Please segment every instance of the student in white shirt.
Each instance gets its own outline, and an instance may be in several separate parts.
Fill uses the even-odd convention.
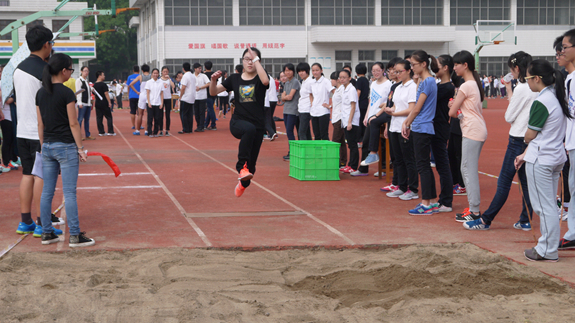
[[[532,62],[529,66],[526,79],[531,91],[540,93],[531,108],[527,130],[525,134],[525,141],[528,145],[526,151],[517,157],[515,163],[517,169],[526,161],[526,171],[529,188],[529,194],[534,211],[540,216],[540,227],[541,235],[535,248],[524,250],[525,257],[531,261],[557,262],[558,258],[558,248],[560,244],[560,222],[558,218],[556,195],[561,170],[567,159],[563,142],[565,135],[567,120],[572,118],[565,96],[564,79],[560,71],[554,69],[548,61],[540,59]]]
[[[392,116],[390,124],[387,132],[391,148],[393,149],[394,155],[394,173],[397,172],[398,176],[398,189],[385,194],[389,197],[398,197],[402,199],[408,200],[412,199],[413,195],[418,193],[419,189],[418,173],[415,162],[413,143],[411,138],[407,139],[403,138],[401,133],[403,124],[410,112],[414,109],[416,101],[417,87],[412,78],[412,73],[410,61],[403,60],[395,64],[394,69],[398,76],[398,81],[402,83],[396,87],[393,96],[393,107],[384,106],[384,112]]]
[[[275,108],[277,103],[277,93],[276,84],[272,76],[268,74],[270,82],[269,88],[266,92],[264,107],[266,111],[266,132],[267,138],[273,141],[277,138],[277,134],[275,122],[273,119],[273,116],[275,112]]]
[[[150,138],[158,137],[159,128],[160,128],[161,119],[163,112],[163,87],[164,83],[159,77],[159,71],[156,67],[152,71],[152,79],[146,82],[145,88],[148,108],[148,119],[147,130]]]
[[[312,91],[310,98],[311,104],[310,114],[312,119],[312,126],[315,140],[329,140],[329,128],[330,110],[325,106],[329,106],[329,100],[331,88],[331,82],[324,77],[322,66],[318,63],[314,63],[311,68],[313,77],[311,85]]]
[[[336,70],[330,76],[332,88],[331,109],[332,110],[331,121],[333,126],[333,130],[332,141],[340,143],[339,167],[342,169],[346,167],[347,161],[347,145],[345,139],[345,133],[341,124],[341,118],[342,112],[341,112],[343,96],[342,95],[344,87],[339,82],[339,74]]]
[[[311,103],[310,96],[312,91],[311,86],[313,80],[310,76],[310,67],[308,63],[303,62],[298,64],[296,69],[299,76],[302,80],[301,87],[299,91],[299,98],[298,105],[299,119],[298,140],[312,140],[310,126],[311,117],[310,113],[311,107]]]
[[[196,127],[195,132],[205,132],[205,123],[206,107],[208,95],[207,94],[207,89],[209,86],[210,81],[206,75],[202,73],[202,65],[198,63],[194,63],[193,67],[194,69],[194,74],[196,78],[196,99],[194,105],[194,111],[196,119],[197,129]]]
[[[227,91],[223,91],[223,92],[217,94],[217,102],[216,104],[220,111],[219,110],[218,118],[221,118],[223,112],[223,117],[225,120],[227,111],[229,108],[229,95]],[[218,80],[218,84],[222,84],[222,83],[228,76],[228,74],[226,70],[222,71],[222,75]]]
[[[182,123],[182,131],[177,132],[180,134],[189,133],[193,133],[193,128],[194,106],[196,95],[196,78],[192,72],[191,74],[191,68],[190,63],[186,62],[183,65],[183,70],[184,74],[181,81],[180,108],[180,115]]]
[[[359,122],[360,115],[357,91],[351,83],[351,73],[345,69],[339,72],[339,80],[343,87],[341,115],[341,125],[344,130],[349,149],[350,150],[348,166],[341,170],[345,173],[350,173],[356,171],[359,165],[359,155],[358,144],[360,131]]]
[[[166,133],[165,134],[166,136],[170,136],[171,116],[171,112],[173,108],[173,103],[172,94],[175,88],[175,85],[169,75],[169,68],[165,65],[161,70],[161,77],[160,79],[163,83],[163,102],[165,114]],[[160,130],[158,135],[163,137],[163,118],[163,113],[160,118]]]
[[[143,117],[147,107],[145,85],[146,82],[151,79],[150,71],[150,67],[146,64],[141,66],[142,73],[132,80],[132,82],[127,86],[139,96],[137,104],[138,109],[136,119],[136,126],[133,135],[140,135],[140,130],[143,121]],[[139,81],[140,83],[139,90],[134,87]],[[152,116],[148,116],[148,122],[151,117]],[[146,130],[145,134],[148,135],[148,131]]]
[[[376,62],[372,68],[372,74],[376,80],[371,83],[369,96],[368,109],[363,122],[366,127],[362,145],[362,158],[363,160],[357,174],[350,174],[353,176],[364,176],[368,174],[369,167],[368,166],[379,162],[379,157],[378,153],[379,147],[379,138],[372,138],[371,124],[369,120],[376,117],[377,113],[381,110],[381,106],[384,105],[391,90],[392,82],[384,75],[384,65],[380,62]],[[378,136],[379,137],[379,130],[380,126],[376,124]]]
[[[569,186],[572,200],[575,199],[575,122],[573,119],[569,119],[567,123],[567,130],[565,140],[565,148],[569,154],[570,169],[569,172]],[[561,49],[560,53],[565,61],[571,64],[571,69],[575,63],[575,29],[571,29],[564,34],[561,44]],[[568,230],[560,241],[559,244],[559,250],[575,249],[575,208],[571,207],[568,213]],[[568,106],[571,116],[575,116],[575,71],[572,70],[567,79],[566,84],[570,84],[567,91],[568,97]]]

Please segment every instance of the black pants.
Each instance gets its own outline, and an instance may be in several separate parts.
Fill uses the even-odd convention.
[[[273,116],[275,112],[275,109],[277,102],[273,102],[269,101],[270,107],[265,107],[266,115],[266,130],[268,137],[274,136],[272,135],[276,133],[276,127],[274,119],[273,121]]]
[[[105,134],[103,122],[103,118],[105,117],[107,121],[107,125],[108,133],[114,133],[113,124],[113,120],[111,110],[110,108],[106,106],[107,107],[96,107],[97,125],[98,130],[99,134]]]
[[[348,166],[352,168],[353,170],[357,170],[359,165],[359,154],[358,143],[361,130],[359,126],[352,126],[352,129],[348,131],[347,128],[344,128],[345,135],[350,152],[349,155],[349,159]]]
[[[310,113],[300,113],[299,118],[298,140],[312,140],[310,126],[311,117]]]
[[[312,117],[312,126],[315,140],[329,140],[329,132],[330,114],[328,114],[318,117]]]
[[[362,139],[364,135],[366,130],[366,126],[364,126],[363,121],[367,113],[368,107],[366,104],[364,108],[362,104],[361,103],[359,107],[360,113],[360,121],[359,119],[360,125],[360,137],[357,139],[360,140]]]
[[[255,125],[247,121],[237,119],[233,117],[230,121],[230,131],[234,137],[240,140],[238,151],[238,160],[236,166],[237,171],[239,173],[246,163],[251,174],[255,174],[256,168],[256,164],[262,143],[265,130],[263,129],[257,129]],[[252,181],[248,180],[249,181],[241,181],[242,187],[248,187]]]
[[[154,135],[154,136],[158,135],[159,130],[162,123],[163,115],[163,110],[160,109],[160,106],[152,106],[150,109],[148,106],[147,111],[148,116],[147,121],[147,130],[149,135]]]
[[[441,190],[439,196],[438,203],[448,207],[452,207],[453,195],[453,183],[447,149],[447,140],[443,139],[437,136],[437,130],[435,135],[431,138],[431,147],[435,160],[436,166],[436,170],[439,176]]]
[[[117,97],[117,101],[118,107],[119,109],[123,109],[122,96],[122,94],[121,94]]]
[[[566,203],[570,203],[570,192],[568,178],[569,178],[570,166],[569,154],[567,154],[568,159],[567,160],[564,166],[562,171],[563,177],[563,200],[562,202]]]
[[[461,166],[462,148],[462,135],[458,134],[451,133],[448,145],[448,155],[451,172],[453,185],[458,184],[462,187],[465,187],[465,185],[461,171],[460,164]]]
[[[15,142],[14,146],[14,150],[13,152],[15,156],[20,156],[18,149],[17,140],[17,123],[18,125],[17,110],[16,106],[13,102],[12,104],[11,102],[10,107],[11,116],[13,128],[13,137]]]
[[[184,133],[191,133],[193,130],[194,104],[183,101],[180,101],[180,113],[182,121],[182,128]]]
[[[163,102],[164,102],[165,120],[166,128],[165,126],[166,131],[170,131],[171,120],[172,100],[173,99],[164,99]],[[163,131],[164,127],[163,126],[163,119],[162,122],[160,124],[160,131]]]
[[[16,162],[18,159],[14,152],[14,146],[16,146],[16,137],[13,136],[13,121],[9,120],[0,120],[0,126],[3,135],[2,146],[1,153],[2,151],[2,163],[6,166],[8,166],[9,162],[12,161]]]
[[[435,178],[430,165],[430,153],[431,143],[433,135],[425,133],[412,132],[413,144],[414,148],[416,165],[420,178],[421,183],[420,188],[422,199],[426,200],[431,199],[435,199],[437,196],[435,184]]]
[[[402,191],[406,192],[408,188],[414,193],[418,193],[418,175],[414,155],[414,150],[412,137],[408,140],[402,137],[401,133],[392,132],[388,132],[388,134],[390,145],[393,149],[395,158],[393,163],[394,167],[394,178],[397,173],[397,184]]]
[[[340,143],[339,156],[339,166],[346,166],[347,162],[347,147],[345,139],[345,134],[344,130],[341,126],[341,120],[338,121],[334,123],[333,124],[333,128],[334,128],[332,137],[332,141],[335,142]]]
[[[206,112],[206,108],[207,100],[205,99],[203,100],[196,100],[194,104],[194,111],[196,119],[197,129],[200,130],[204,129],[205,118]]]
[[[366,127],[363,137],[362,144],[362,150],[361,159],[362,161],[366,159],[369,154],[371,150],[370,147],[372,146],[370,145],[371,139],[371,126],[369,123]],[[363,173],[367,173],[369,170],[369,166],[359,166],[359,171]],[[377,139],[379,142],[379,129]],[[377,149],[374,151],[376,152],[379,150]]]

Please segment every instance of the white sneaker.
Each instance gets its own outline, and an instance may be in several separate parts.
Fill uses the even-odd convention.
[[[402,200],[406,201],[414,199],[419,199],[419,198],[418,194],[413,192],[409,190],[400,196],[398,197]]]
[[[444,205],[440,205],[438,209],[439,212],[451,212],[453,211],[452,207],[448,207]]]
[[[116,136],[116,133],[106,133],[107,136]]]
[[[379,175],[379,172],[375,172],[373,176],[376,177],[380,176]],[[384,177],[382,176],[386,176],[386,172],[383,172],[383,170],[381,176]]]
[[[402,190],[398,189],[397,190],[390,192],[389,191],[386,195],[389,197],[399,197],[403,195],[405,193]]]

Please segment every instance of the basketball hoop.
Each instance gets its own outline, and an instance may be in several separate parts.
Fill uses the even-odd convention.
[[[492,42],[496,45],[497,45],[503,42],[506,42],[503,40],[496,40]]]

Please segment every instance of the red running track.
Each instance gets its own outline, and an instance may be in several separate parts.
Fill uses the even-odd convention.
[[[281,159],[289,150],[286,135],[280,135],[276,141],[263,143],[253,183],[240,199],[234,196],[234,188],[238,180],[235,169],[238,141],[229,132],[228,119],[219,119],[217,131],[178,135],[181,125],[178,114],[172,113],[172,137],[151,138],[132,135],[129,111],[125,109],[113,112],[117,135],[84,142],[86,149],[107,154],[119,165],[123,175],[115,179],[110,168],[98,156],[81,165],[78,195],[81,229],[98,242],[88,250],[116,250],[175,247],[193,248],[201,247],[257,249],[262,248],[288,248],[302,246],[349,246],[358,247],[375,244],[456,243],[469,242],[573,283],[575,279],[573,268],[575,252],[560,251],[560,262],[552,264],[526,262],[522,251],[533,246],[533,232],[539,237],[538,216],[534,217],[535,231],[527,232],[513,229],[511,225],[517,221],[521,207],[521,199],[517,185],[513,185],[509,199],[488,231],[467,231],[453,217],[467,206],[466,196],[454,197],[454,212],[427,216],[411,216],[406,212],[419,201],[406,202],[386,197],[379,189],[386,183],[372,176],[354,178],[343,174],[338,182],[302,182],[289,177],[289,164]],[[489,134],[481,155],[480,171],[497,176],[506,150],[509,126],[503,119],[508,100],[492,99],[484,112]],[[0,191],[3,201],[0,213],[0,250],[20,238],[15,232],[20,216],[18,192],[21,170],[0,175]],[[42,247],[40,240],[29,235],[12,252],[69,250],[66,242]],[[480,175],[482,210],[486,210],[496,190],[496,178]],[[54,202],[54,209],[61,203],[62,195],[58,189]],[[286,132],[282,122],[277,124],[279,132]],[[90,128],[96,129],[94,117]],[[561,233],[567,229],[564,222]],[[34,208],[33,217],[38,215]],[[275,114],[281,116],[281,110]]]

